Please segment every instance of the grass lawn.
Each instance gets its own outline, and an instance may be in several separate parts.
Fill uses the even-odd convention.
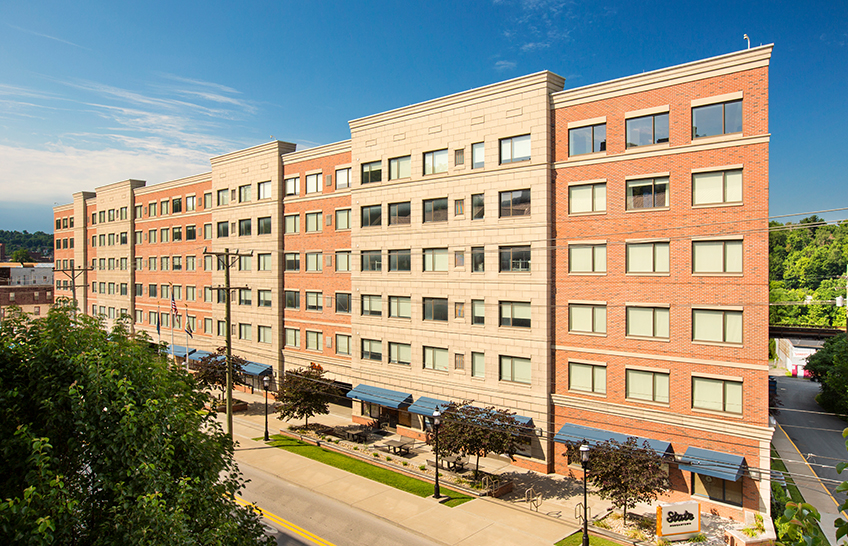
[[[555,546],[582,546],[582,531],[578,531],[556,543]],[[590,534],[589,539],[590,546],[621,546],[621,544],[605,538],[594,536]]]
[[[792,477],[788,474],[786,466],[782,461],[777,451],[772,446],[771,451],[771,469],[781,472],[785,477],[788,492],[792,501],[797,503],[801,503],[805,502],[803,497],[798,488],[794,483]]]
[[[290,437],[279,435],[272,435],[270,445],[323,463],[421,497],[433,496],[433,483],[411,477],[404,474],[370,464],[353,457],[320,447],[312,445]],[[444,502],[445,506],[454,507],[474,499],[472,497],[441,486],[440,491],[443,496],[447,496],[451,499]]]

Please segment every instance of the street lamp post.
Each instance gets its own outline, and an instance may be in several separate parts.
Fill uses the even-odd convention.
[[[264,441],[268,442],[270,440],[269,436],[268,425],[268,390],[270,381],[270,377],[266,374],[263,378],[263,382],[265,394],[265,428]]]
[[[437,500],[441,498],[439,483],[439,454],[438,433],[440,422],[440,413],[438,410],[434,410],[433,415],[434,443],[435,465],[435,475],[434,496]]]
[[[590,447],[586,444],[582,444],[579,449],[581,456],[581,461],[583,472],[583,490],[584,495],[583,504],[584,513],[583,522],[583,529],[582,546],[589,546],[588,523],[587,489],[587,478],[589,458],[589,453]]]

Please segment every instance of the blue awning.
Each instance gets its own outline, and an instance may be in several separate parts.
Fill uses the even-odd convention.
[[[259,376],[268,375],[272,373],[272,366],[264,364],[253,362],[248,362],[243,365],[242,369],[244,374],[254,376]]]
[[[626,442],[629,437],[636,437],[637,445],[641,447],[646,442],[655,451],[661,455],[665,454],[671,450],[671,444],[665,441],[639,437],[634,435],[630,435],[594,428],[570,424],[565,424],[555,436],[553,441],[563,443],[581,443],[585,440],[589,446],[612,440],[621,443]]]
[[[190,360],[199,360],[205,357],[210,356],[215,353],[206,352],[208,351],[200,350],[199,349],[194,351],[189,354]]]
[[[169,347],[167,351],[168,354],[171,354],[172,349],[175,357],[185,357],[187,353],[189,356],[193,356],[195,350],[193,349],[178,345],[174,345]]]
[[[708,450],[694,447],[688,447],[684,455],[680,457],[678,467],[682,470],[686,470],[695,473],[732,481],[739,481],[745,469],[745,459],[741,456]]]
[[[355,399],[395,409],[399,409],[403,406],[409,406],[413,400],[411,394],[399,392],[372,386],[361,384],[348,392],[346,396],[349,398]]]
[[[426,416],[432,416],[434,411],[438,408],[440,412],[444,412],[445,408],[449,405],[450,402],[427,397],[420,397],[406,409],[411,413]]]

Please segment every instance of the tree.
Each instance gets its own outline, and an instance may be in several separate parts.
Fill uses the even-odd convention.
[[[848,414],[848,337],[840,334],[827,340],[822,348],[808,358],[805,370],[810,373],[812,379],[818,381],[821,385],[821,394],[817,399],[822,406],[829,411],[841,414]]]
[[[521,446],[528,443],[528,437],[531,431],[517,420],[514,413],[493,407],[483,408],[471,405],[471,401],[465,401],[461,403],[451,402],[443,412],[442,423],[439,432],[439,455],[457,454],[464,456],[476,456],[474,475],[476,480],[479,470],[479,459],[491,453],[505,454],[511,459]],[[433,434],[428,435],[427,443],[433,445]]]
[[[237,544],[272,541],[265,538],[258,516],[234,501],[244,482],[233,459],[233,443],[203,406],[206,398],[190,375],[168,366],[166,361],[149,348],[149,336],[130,336],[126,322],[119,322],[111,333],[104,331],[99,320],[79,314],[75,319],[70,306],[51,309],[45,318],[9,317],[0,328],[0,479],[0,535],[13,544],[146,544]]]
[[[590,465],[587,480],[594,487],[601,498],[611,500],[614,506],[621,508],[625,522],[628,508],[634,508],[638,502],[651,502],[657,499],[658,495],[669,488],[669,480],[663,466],[664,462],[663,457],[651,448],[646,440],[640,447],[635,437],[629,437],[623,444],[612,439],[592,446],[589,456]],[[579,444],[570,444],[567,456],[575,457],[579,448]]]
[[[776,544],[783,546],[828,546],[828,542],[820,528],[820,514],[811,504],[803,503],[787,502],[784,512],[775,522],[780,541]]]
[[[11,256],[11,261],[21,263],[22,266],[26,262],[32,262],[33,260],[28,250],[23,248],[21,248],[14,251]]]
[[[308,428],[308,419],[316,415],[329,414],[329,402],[331,398],[339,394],[336,388],[324,378],[324,371],[320,365],[313,364],[309,367],[286,372],[279,390],[275,395],[276,400],[281,403],[277,410],[279,414],[277,418],[281,420],[298,419],[305,419],[306,428]]]
[[[226,379],[227,370],[226,347],[218,347],[215,353],[205,356],[192,366],[196,369],[195,379],[206,388],[215,389],[220,389],[223,395],[225,393],[227,384]],[[233,354],[231,358],[233,365],[233,384],[246,384],[243,372],[243,368],[247,361],[241,357]]]

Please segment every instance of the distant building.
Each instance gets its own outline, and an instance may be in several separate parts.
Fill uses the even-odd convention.
[[[0,262],[4,262],[6,260],[5,251],[5,245],[4,243],[0,243]]]
[[[808,358],[814,354],[823,347],[825,341],[820,339],[786,338],[776,339],[777,366],[785,369],[792,373],[793,376],[802,377],[807,377],[805,366]]]
[[[46,315],[49,308],[53,303],[53,290],[52,286],[22,286],[0,286],[0,321],[4,320],[8,315],[8,308],[12,306],[19,306],[23,311],[36,317]]]
[[[0,285],[25,286],[41,285],[52,286],[54,282],[54,267],[53,263],[27,263],[22,266],[20,263],[9,262],[5,263],[0,263]]]

